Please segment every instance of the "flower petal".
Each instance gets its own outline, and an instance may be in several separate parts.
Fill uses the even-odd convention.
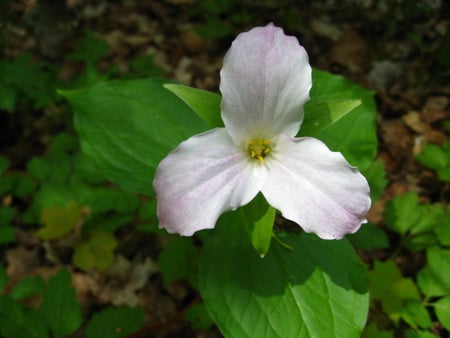
[[[312,85],[311,70],[306,52],[295,37],[285,35],[282,29],[270,24],[264,27],[257,27],[245,33],[241,33],[233,42],[224,59],[221,75],[220,90],[222,94],[221,113],[228,132],[236,144],[246,141],[250,138],[262,137],[268,139],[280,134],[295,136],[298,131],[303,119],[303,106],[309,98],[309,91]]]
[[[217,128],[201,134],[194,136],[183,142],[162,161],[158,166],[153,184],[156,192],[158,204],[157,211],[160,228],[166,228],[168,232],[189,236],[201,229],[213,228],[219,216],[224,212],[246,204],[252,200],[258,192],[252,173],[252,165],[245,153],[235,146],[224,128]]]
[[[366,222],[365,217],[370,207],[369,187],[366,180],[355,167],[350,166],[341,153],[330,151],[325,144],[315,138],[292,138],[285,136],[280,136],[273,154],[266,162],[267,166],[268,176],[262,185],[261,191],[271,205],[281,211],[284,217],[297,223],[307,232],[312,232],[324,239],[338,239],[349,233],[357,231],[362,223]]]

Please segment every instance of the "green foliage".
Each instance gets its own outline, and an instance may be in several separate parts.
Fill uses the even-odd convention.
[[[316,336],[331,337],[359,337],[365,323],[368,306],[367,280],[365,272],[352,248],[346,240],[334,241],[323,241],[312,235],[282,234],[281,240],[293,249],[287,250],[284,246],[274,245],[262,260],[253,249],[247,236],[242,236],[239,213],[226,213],[222,216],[216,229],[202,251],[200,263],[200,290],[209,313],[224,335],[231,337],[308,337]],[[319,313],[321,320],[316,320]]]
[[[80,242],[76,245],[73,260],[74,264],[85,270],[98,269],[102,270],[108,267],[113,262],[114,256],[113,250],[117,247],[118,243],[114,236],[108,232],[93,232],[87,241]]]
[[[242,224],[244,224],[249,234],[253,247],[262,259],[269,250],[272,236],[276,210],[268,204],[262,194],[258,194],[251,202],[242,208],[240,210],[242,218]]]
[[[175,94],[195,112],[210,128],[223,127],[224,125],[220,115],[220,106],[221,96],[217,94],[203,90],[183,85],[175,84],[165,84],[164,87]]]
[[[106,308],[99,312],[93,315],[86,328],[86,338],[116,338],[125,337],[138,330],[144,324],[144,314],[141,308],[134,308],[122,306],[120,307],[112,307]]]
[[[449,331],[450,331],[450,295],[447,295],[447,296],[440,299],[434,303],[433,304],[437,317],[438,318],[440,323]]]
[[[70,201],[65,207],[55,206],[42,209],[41,220],[44,226],[36,232],[36,236],[45,240],[55,239],[63,236],[70,232],[78,224],[82,221],[82,214],[80,206],[74,201]]]
[[[22,338],[26,337],[49,338],[66,338],[80,328],[82,321],[81,306],[77,303],[75,290],[71,284],[71,273],[66,269],[60,269],[46,284],[41,277],[34,276],[26,277],[17,283],[9,294],[0,294],[0,336],[7,338]],[[96,314],[87,322],[86,331],[86,337],[90,338],[101,337],[124,337],[138,330],[144,322],[143,312],[141,308],[123,307],[109,307]],[[35,310],[22,305],[19,301],[36,295],[42,295],[42,304]],[[4,288],[8,281],[8,276],[0,263],[0,291]]]
[[[8,277],[6,273],[6,271],[3,265],[0,262],[0,291],[4,291],[3,290],[8,282]]]
[[[347,114],[337,114],[343,117],[328,127],[313,135],[325,143],[331,150],[341,152],[350,163],[359,167],[360,170],[365,170],[370,166],[374,159],[377,149],[376,120],[377,112],[374,99],[374,93],[355,84],[341,76],[333,75],[329,73],[313,69],[313,86],[310,93],[311,100],[309,102],[310,105],[316,102],[338,100],[361,100],[361,104]],[[310,118],[306,105],[305,110],[305,125]],[[341,109],[346,108],[346,110],[353,107],[352,105],[343,105]],[[302,135],[302,128],[298,134]]]
[[[372,299],[380,301],[384,310],[393,321],[397,323],[400,318],[404,318],[405,304],[406,301],[414,300],[416,301],[420,300],[419,293],[416,286],[412,280],[408,278],[404,278],[401,274],[398,268],[393,261],[388,261],[384,263],[376,261],[373,270],[369,272],[369,286]]]
[[[389,244],[388,238],[385,232],[381,228],[377,227],[370,223],[361,225],[361,227],[356,233],[346,236],[355,247],[360,248],[364,250],[374,250],[388,248]]]
[[[10,162],[9,162],[8,158],[0,154],[0,176],[4,174],[9,167],[10,166]]]
[[[21,280],[15,285],[10,294],[11,297],[16,300],[25,299],[35,295],[42,294],[45,288],[45,284],[44,280],[40,277],[34,276],[26,277]]]
[[[189,280],[193,286],[197,284],[198,258],[199,254],[198,249],[193,243],[192,238],[174,237],[167,244],[161,252],[158,259],[158,266],[160,267],[163,280],[166,285],[174,281],[185,279]]]
[[[42,314],[48,326],[53,333],[55,338],[62,338],[66,337],[78,329],[82,322],[81,306],[76,301],[76,297],[75,290],[71,284],[71,275],[69,271],[65,269],[61,269],[57,274],[50,279],[46,290],[43,296],[43,301],[41,307]]]
[[[204,304],[205,303],[196,303],[188,308],[184,313],[185,319],[190,322],[193,329],[198,330],[205,330],[209,328],[214,324],[208,313]]]
[[[417,155],[417,158],[421,164],[428,168],[435,170],[440,180],[450,182],[450,141],[441,146],[431,144],[427,144],[419,155]]]
[[[433,247],[427,250],[427,264],[419,273],[417,279],[418,284],[424,294],[428,297],[449,296],[450,294],[450,250]]]
[[[146,80],[120,81],[100,84],[93,87],[78,90],[66,91],[62,93],[68,100],[75,110],[75,124],[81,138],[81,143],[83,150],[98,167],[103,169],[106,177],[129,191],[143,193],[149,195],[153,194],[152,183],[155,170],[158,164],[167,153],[188,137],[208,129],[205,124],[175,96],[162,87],[163,82],[159,80],[150,79]]]
[[[15,59],[11,61],[6,61],[0,60],[0,110],[4,110],[13,113],[20,100],[28,100],[37,108],[41,108],[53,100],[55,96],[54,87],[55,76],[53,71],[50,66],[44,63],[33,62],[29,54],[25,53],[20,55]]]
[[[382,160],[378,159],[373,162],[369,167],[362,171],[367,180],[368,180],[371,191],[371,195],[372,205],[380,199],[388,182],[386,175],[385,169]]]
[[[442,218],[444,214],[444,210],[440,204],[431,205],[423,204],[419,204],[419,198],[416,193],[411,192],[398,196],[387,203],[384,213],[384,219],[391,229],[402,235],[402,245],[407,248],[413,250],[420,250],[434,245],[437,241],[435,233],[439,226]]]
[[[14,216],[16,213],[16,209],[11,207],[0,207],[0,244],[14,242],[15,238],[15,230],[13,226],[11,226]]]

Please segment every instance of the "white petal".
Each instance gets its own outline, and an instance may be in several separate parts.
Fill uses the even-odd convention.
[[[271,157],[266,160],[268,175],[261,189],[269,204],[281,211],[284,217],[297,223],[307,232],[312,232],[324,239],[338,239],[349,233],[357,231],[361,224],[366,222],[366,215],[370,207],[369,186],[363,175],[355,168],[350,165],[339,152],[332,152],[319,140],[312,138],[292,138],[284,136],[280,136]]]
[[[224,128],[218,128],[192,137],[182,143],[164,159],[158,166],[153,184],[157,195],[157,211],[160,227],[165,228],[171,233],[175,232],[185,236],[189,236],[201,229],[213,228],[219,216],[224,212],[246,204],[252,200],[258,192],[252,173],[252,165],[245,153],[235,146]]]
[[[285,35],[282,29],[270,24],[264,27],[257,27],[245,33],[238,35],[225,57],[221,74],[220,90],[222,94],[222,115],[226,128],[236,144],[259,136],[268,139],[280,134],[295,136],[303,119],[303,105],[309,98],[309,91],[312,85],[311,70],[306,52],[295,37]]]

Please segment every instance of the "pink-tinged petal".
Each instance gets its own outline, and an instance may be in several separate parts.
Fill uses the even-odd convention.
[[[168,232],[189,236],[201,229],[213,228],[219,216],[224,212],[246,204],[252,200],[258,192],[252,173],[252,164],[246,153],[236,147],[224,128],[217,128],[201,134],[194,136],[183,142],[163,160],[158,166],[153,184],[156,192],[157,202],[157,212],[160,228],[166,228]]]
[[[365,218],[371,204],[369,187],[366,180],[355,167],[350,166],[341,153],[330,151],[325,144],[315,138],[293,138],[285,136],[280,136],[271,157],[266,162],[266,168],[268,175],[261,189],[269,204],[281,211],[284,217],[297,223],[307,232],[312,232],[324,239],[338,239],[349,233],[353,233],[358,230],[361,224],[366,222]]]
[[[225,57],[221,73],[220,90],[222,94],[221,112],[223,121],[230,135],[236,144],[247,141],[251,138],[261,137],[268,139],[280,134],[295,136],[298,131],[303,119],[303,106],[309,98],[309,91],[312,85],[311,70],[306,52],[295,37],[285,35],[282,29],[270,24],[264,27],[257,27],[237,36]]]

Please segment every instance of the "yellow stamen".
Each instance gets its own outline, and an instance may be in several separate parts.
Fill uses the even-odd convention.
[[[270,146],[272,141],[268,140],[264,140],[263,138],[259,137],[258,139],[249,141],[248,144],[248,150],[250,157],[256,159],[262,164],[264,164],[266,155],[270,153],[271,149]]]

